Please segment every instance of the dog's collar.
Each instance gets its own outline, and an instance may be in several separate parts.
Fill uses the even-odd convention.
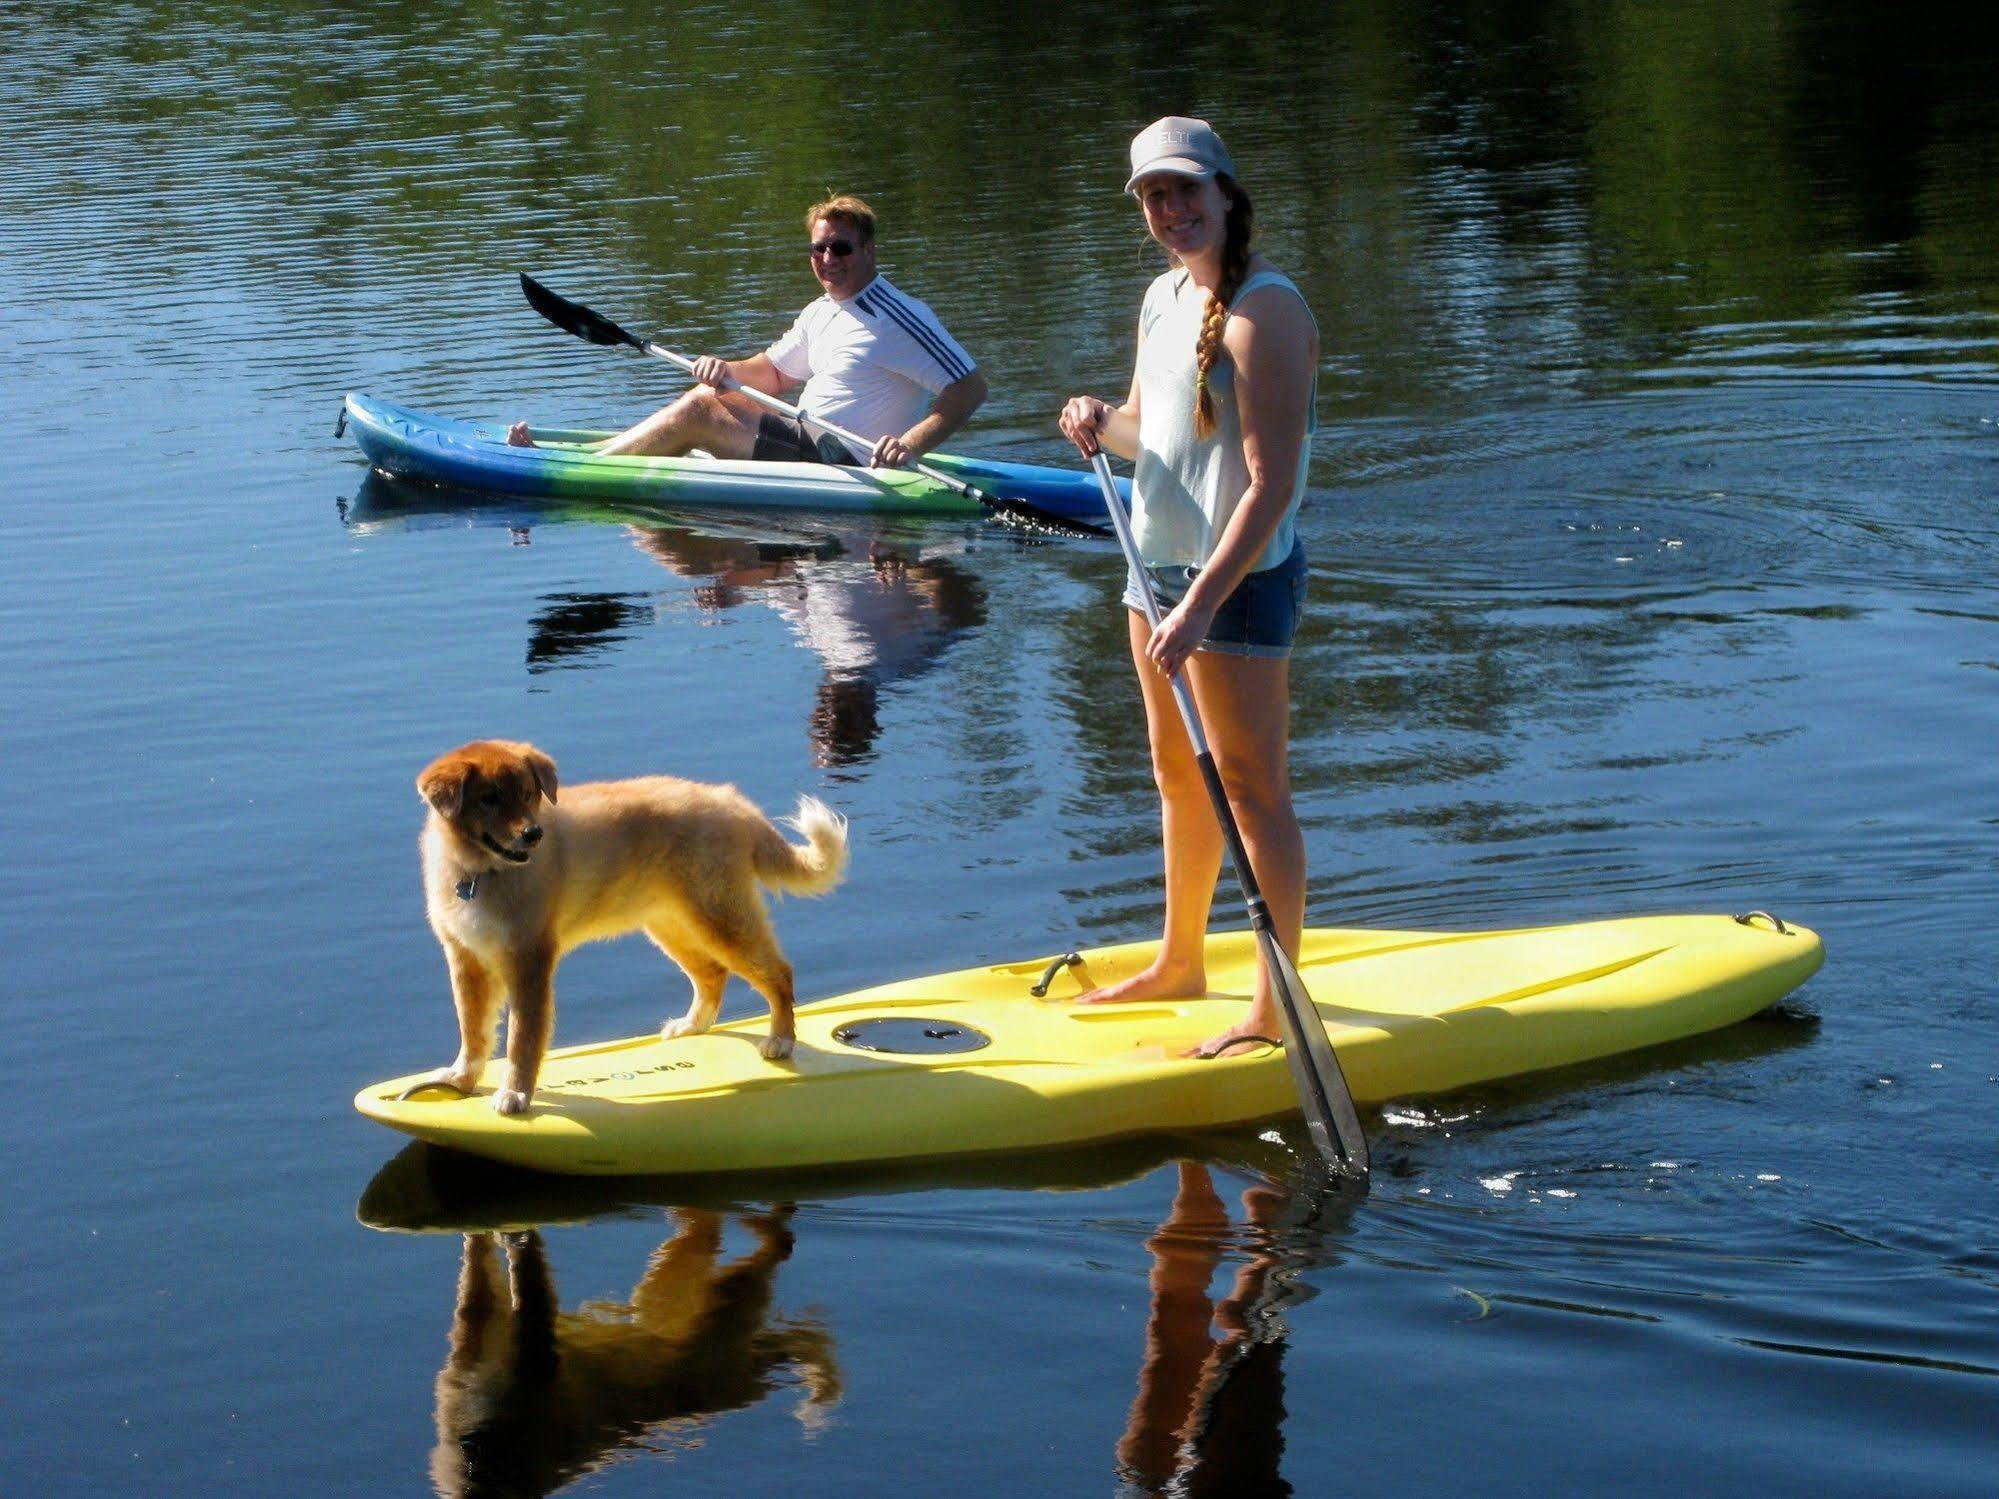
[[[479,882],[481,876],[475,874],[461,879],[455,886],[455,892],[461,900],[470,901],[476,896]]]

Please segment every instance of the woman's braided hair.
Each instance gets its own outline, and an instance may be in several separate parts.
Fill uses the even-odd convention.
[[[1196,387],[1195,436],[1204,439],[1212,436],[1218,424],[1209,384],[1209,373],[1222,351],[1222,338],[1229,307],[1247,275],[1253,229],[1253,206],[1248,195],[1234,179],[1223,172],[1214,179],[1228,200],[1219,291],[1209,293],[1196,346]]]

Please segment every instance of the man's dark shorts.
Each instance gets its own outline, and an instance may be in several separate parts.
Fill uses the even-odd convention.
[[[828,434],[822,434],[815,440],[801,419],[769,413],[760,414],[752,455],[754,460],[780,462],[810,462],[855,466],[855,461],[844,443]]]

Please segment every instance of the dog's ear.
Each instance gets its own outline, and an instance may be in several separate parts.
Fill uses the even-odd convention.
[[[551,757],[537,748],[526,746],[523,751],[523,757],[534,775],[543,796],[552,804],[556,803],[558,786],[556,766]]]
[[[462,808],[468,770],[462,762],[449,756],[431,763],[417,778],[416,785],[420,795],[438,815],[448,819],[458,816]]]

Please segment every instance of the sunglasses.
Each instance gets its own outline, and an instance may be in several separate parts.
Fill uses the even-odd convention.
[[[852,241],[845,239],[835,239],[826,241],[810,243],[809,252],[815,257],[824,255],[836,258],[845,258],[854,251],[855,246]]]

